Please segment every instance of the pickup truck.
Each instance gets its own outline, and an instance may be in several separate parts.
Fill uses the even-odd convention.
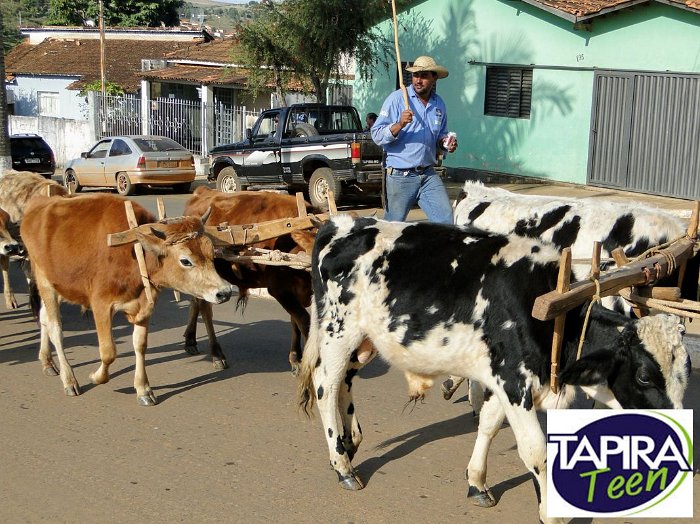
[[[246,139],[239,143],[217,146],[210,151],[210,168],[208,180],[215,183],[218,190],[229,193],[247,190],[280,189],[292,192],[300,190],[307,191],[311,204],[324,210],[327,206],[326,192],[331,188],[337,201],[350,192],[381,192],[383,150],[373,142],[369,132],[363,132],[360,117],[353,106],[314,104],[307,103],[267,110],[260,115],[252,128],[246,130]]]

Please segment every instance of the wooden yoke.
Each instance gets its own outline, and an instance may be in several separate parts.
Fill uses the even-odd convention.
[[[634,261],[620,269],[601,276],[600,281],[600,297],[612,295],[624,288],[636,285],[640,286],[649,285],[668,275],[674,264],[689,259],[693,254],[695,239],[684,237],[675,242],[658,254],[648,258]],[[581,281],[572,285],[570,290],[564,293],[553,291],[540,296],[534,302],[532,312],[533,317],[540,320],[550,320],[590,299],[595,293],[595,284],[590,281]]]
[[[559,357],[563,339],[566,316],[565,312],[555,318],[554,331],[552,340],[550,389],[556,394],[559,390],[558,377]],[[568,291],[570,287],[571,263],[571,249],[568,247],[561,252],[558,278],[557,280],[556,293],[564,293]]]
[[[143,247],[139,242],[135,242],[134,249],[146,295],[149,304],[154,304],[154,300],[153,293],[147,271]],[[125,200],[125,207],[128,224],[132,231],[137,228],[138,224],[135,215],[132,202],[129,200]]]
[[[309,229],[317,226],[319,222],[323,222],[329,218],[328,214],[318,215],[309,214],[301,217],[274,220],[252,224],[236,225],[204,226],[206,234],[211,237],[215,244],[227,247],[249,245],[290,233],[296,230]]]

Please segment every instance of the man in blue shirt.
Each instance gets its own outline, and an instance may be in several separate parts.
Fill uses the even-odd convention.
[[[434,169],[438,147],[453,153],[458,146],[455,137],[447,147],[442,144],[448,134],[445,102],[432,90],[437,80],[449,76],[447,69],[439,65],[430,57],[421,56],[406,70],[412,73],[412,85],[407,88],[410,109],[405,107],[403,95],[400,89],[388,96],[371,131],[374,142],[383,147],[386,153],[386,199],[385,220],[403,221],[413,205],[417,203],[431,221],[451,224],[453,220],[451,205],[444,186]]]

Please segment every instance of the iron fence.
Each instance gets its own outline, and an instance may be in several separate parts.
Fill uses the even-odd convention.
[[[140,96],[127,94],[118,96],[108,95],[102,96],[98,93],[96,97],[98,130],[97,135],[101,138],[107,136],[145,134],[146,129],[152,134],[169,137],[194,153],[205,155],[214,146],[241,141],[245,138],[245,130],[253,125],[260,111],[251,110],[243,106],[233,106],[218,102],[209,107],[199,101],[165,98],[158,98],[150,100],[146,111],[142,111],[142,102]],[[144,112],[149,121],[144,125]]]

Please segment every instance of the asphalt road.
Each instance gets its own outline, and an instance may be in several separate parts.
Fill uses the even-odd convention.
[[[187,313],[187,302],[176,303],[171,292],[162,292],[152,319],[146,370],[160,402],[154,407],[137,406],[133,383],[134,365],[130,325],[118,314],[114,331],[119,355],[108,384],[93,386],[87,376],[99,366],[93,320],[76,306],[62,305],[65,344],[83,393],[79,397],[65,397],[58,377],[43,377],[37,358],[39,331],[27,308],[26,288],[16,267],[10,268],[21,308],[8,312],[0,300],[0,522],[89,522],[122,523],[161,522],[467,522],[491,524],[537,522],[536,498],[530,479],[518,456],[511,430],[506,425],[494,441],[489,460],[489,480],[499,505],[487,510],[467,503],[464,473],[475,438],[476,423],[463,391],[446,403],[435,387],[423,404],[406,408],[406,387],[401,373],[376,360],[363,370],[353,389],[365,439],[354,462],[367,487],[362,492],[343,492],[329,467],[325,441],[318,416],[309,422],[297,411],[295,378],[288,371],[287,354],[290,336],[288,318],[274,300],[253,297],[243,315],[230,303],[214,307],[215,327],[231,368],[216,372],[205,355],[191,356],[184,352],[182,335]],[[695,370],[686,398],[686,408],[700,409],[700,374]],[[169,216],[181,214],[187,196],[162,191]],[[155,213],[154,195],[135,197]],[[199,325],[200,349],[206,350],[203,326]],[[700,516],[700,497],[695,496],[694,513]],[[693,481],[696,492],[700,486],[697,473]],[[698,416],[692,432],[698,436]],[[361,212],[371,213],[369,204]],[[629,519],[604,522],[633,522]],[[645,523],[665,521],[643,519]]]

